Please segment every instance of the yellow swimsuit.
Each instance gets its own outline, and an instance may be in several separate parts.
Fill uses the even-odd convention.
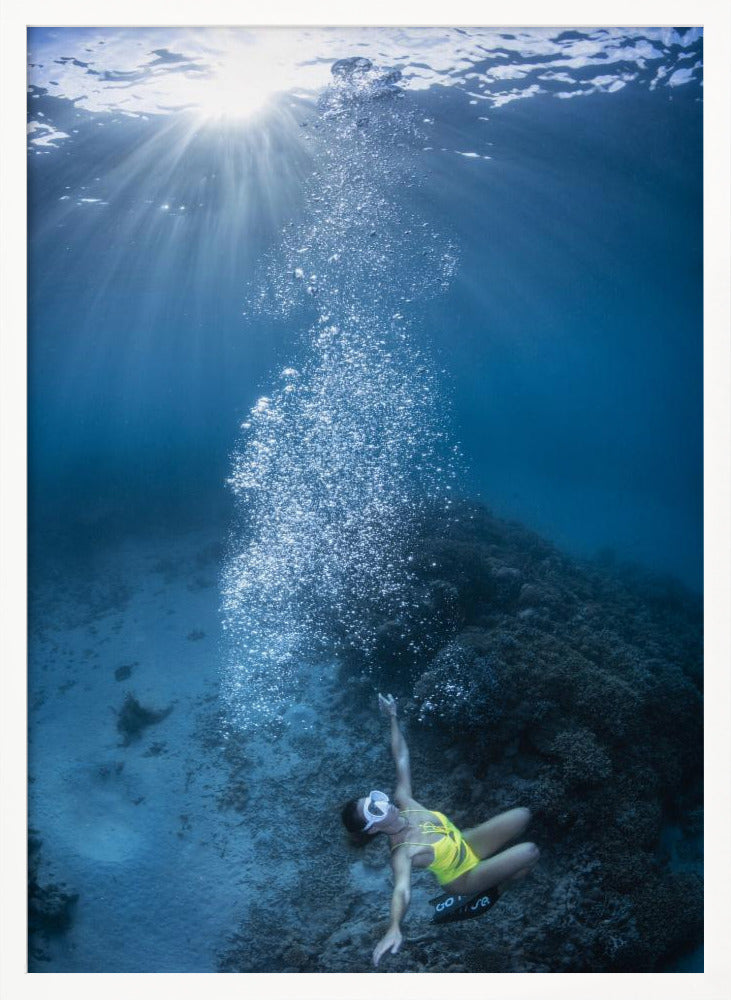
[[[418,843],[403,841],[391,848],[391,852],[403,845],[431,847],[434,851],[434,860],[428,867],[436,876],[441,885],[447,884],[477,865],[480,859],[464,839],[460,831],[443,813],[428,810],[439,818],[440,823],[436,824],[430,820],[420,822],[419,827],[423,834],[435,833],[443,835],[435,843]],[[427,810],[400,810],[401,815],[408,812],[423,812]]]

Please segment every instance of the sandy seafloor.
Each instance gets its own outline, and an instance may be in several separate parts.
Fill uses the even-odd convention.
[[[310,680],[303,679],[299,702],[288,711],[285,730],[276,736],[233,737],[228,751],[219,702],[219,572],[225,532],[219,526],[176,536],[149,535],[98,549],[87,566],[49,574],[31,597],[29,705],[29,824],[42,840],[38,880],[78,895],[69,929],[61,934],[33,935],[30,972],[215,972],[240,927],[260,909],[287,909],[314,864],[329,876],[327,855],[352,894],[382,903],[364,910],[360,922],[371,929],[388,904],[390,879],[385,866],[375,873],[345,857],[339,823],[340,788],[348,786],[349,748],[363,763],[387,764],[386,740],[368,742],[381,728],[376,718],[368,733],[351,738],[335,710],[324,726],[315,713],[329,711],[339,696],[332,669],[321,663]],[[147,709],[173,711],[126,746],[117,728],[118,714],[129,692]],[[306,845],[314,824],[327,825],[330,841],[321,838],[316,851]],[[342,783],[323,800],[323,774],[337,771]],[[414,898],[424,903],[432,886],[425,886]],[[270,971],[283,971],[281,958],[274,957]],[[261,961],[259,946],[252,943],[252,961]]]
[[[224,779],[201,736],[201,718],[217,699],[217,561],[210,557],[221,541],[215,534],[196,533],[177,539],[130,540],[115,549],[98,552],[92,575],[53,579],[31,599],[29,718],[30,816],[42,839],[41,862],[52,859],[53,878],[67,883],[81,898],[71,930],[48,946],[50,971],[210,971],[213,946],[241,910],[245,869],[236,834],[236,816],[229,818],[214,807]],[[139,741],[124,747],[115,722],[128,691],[147,707],[174,709],[163,721],[146,729]],[[126,666],[132,668],[128,680],[116,680],[115,671]]]

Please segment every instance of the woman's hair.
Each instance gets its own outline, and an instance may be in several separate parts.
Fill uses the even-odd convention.
[[[348,801],[343,807],[341,811],[341,818],[343,823],[350,835],[350,841],[355,846],[363,846],[370,841],[370,837],[364,830],[365,821],[362,814],[358,809],[358,799],[355,798]]]

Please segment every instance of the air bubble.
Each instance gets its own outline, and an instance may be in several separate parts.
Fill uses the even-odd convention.
[[[285,228],[280,246],[263,262],[261,279],[248,296],[247,307],[267,319],[292,316],[296,309],[313,310],[304,293],[316,298],[316,319],[301,331],[294,365],[279,368],[274,389],[257,399],[233,457],[229,482],[244,517],[245,531],[233,538],[222,580],[222,616],[226,640],[224,689],[232,720],[241,725],[283,716],[287,706],[299,701],[298,684],[313,652],[350,650],[368,672],[377,653],[377,622],[397,615],[406,636],[409,616],[421,613],[411,605],[413,525],[432,504],[446,503],[446,481],[452,461],[444,431],[448,406],[440,396],[433,362],[415,319],[403,324],[402,305],[438,294],[443,282],[440,254],[456,260],[454,249],[440,236],[428,260],[420,256],[421,221],[408,211],[402,196],[410,121],[399,102],[380,102],[368,111],[368,129],[359,127],[372,82],[384,76],[371,67],[363,74],[340,76],[323,101],[320,128],[312,131],[314,166],[303,222]],[[298,255],[306,253],[306,265],[293,267]]]

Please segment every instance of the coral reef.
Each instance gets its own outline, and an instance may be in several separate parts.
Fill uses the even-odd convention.
[[[74,910],[79,897],[77,893],[69,892],[68,887],[62,884],[41,881],[40,866],[40,856],[42,841],[35,830],[31,828],[28,832],[28,910],[29,964],[32,970],[34,963],[49,960],[42,944],[52,938],[64,934],[70,927],[73,921]]]
[[[702,769],[702,602],[672,581],[662,581],[633,570],[618,571],[572,561],[519,525],[501,522],[482,509],[464,507],[458,522],[436,540],[426,537],[421,579],[457,587],[453,635],[425,665],[409,664],[398,679],[412,690],[411,709],[416,718],[449,739],[481,780],[506,771],[503,786],[535,811],[535,831],[550,859],[543,868],[578,874],[576,858],[587,852],[601,912],[587,908],[587,893],[581,894],[584,929],[591,928],[592,945],[563,967],[574,970],[653,969],[658,961],[698,935],[703,920],[700,879],[672,874],[655,861],[663,823],[700,804]],[[461,559],[456,575],[453,542]]]
[[[575,562],[519,524],[499,520],[483,508],[464,504],[449,519],[436,517],[421,526],[408,608],[401,619],[377,622],[380,644],[369,660],[333,637],[341,656],[337,711],[348,723],[351,768],[329,768],[323,782],[332,792],[333,806],[392,774],[385,733],[374,710],[374,689],[390,690],[398,697],[411,748],[415,795],[465,828],[511,806],[526,805],[534,812],[529,837],[541,845],[542,859],[530,878],[508,892],[487,916],[457,928],[432,929],[416,892],[405,928],[405,947],[383,966],[392,971],[652,971],[701,937],[703,916],[702,883],[697,871],[674,871],[661,844],[664,829],[672,823],[697,839],[702,780],[702,601],[676,584],[625,566]],[[271,917],[280,945],[276,954],[263,952],[258,921],[247,922],[220,962],[224,970],[365,971],[387,909],[390,881],[384,844],[371,844],[360,854],[340,840],[335,819],[326,844],[309,843],[306,901],[317,895],[318,920],[309,919],[299,902]],[[362,868],[370,889],[366,896],[352,874]]]

